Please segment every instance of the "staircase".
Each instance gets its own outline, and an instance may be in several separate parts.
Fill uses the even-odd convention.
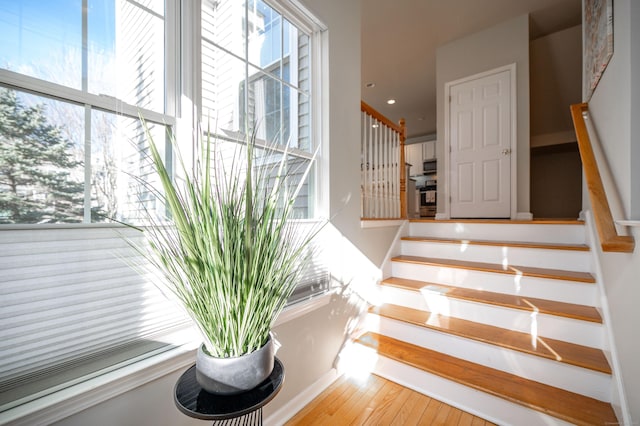
[[[611,368],[604,353],[605,330],[597,307],[598,293],[591,267],[591,254],[585,243],[585,225],[576,221],[438,221],[412,220],[409,224],[409,235],[400,241],[400,254],[391,260],[391,275],[380,283],[379,288],[384,304],[370,308],[364,323],[364,333],[355,341],[360,347],[377,355],[374,373],[499,424],[528,425],[576,424],[583,425],[618,424],[611,403],[612,381]]]

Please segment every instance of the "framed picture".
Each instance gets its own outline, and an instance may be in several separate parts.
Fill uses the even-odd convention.
[[[613,54],[613,9],[612,0],[583,0],[583,22],[584,28],[583,35],[584,39],[583,44],[584,71],[583,92],[584,101],[589,101],[599,81]]]

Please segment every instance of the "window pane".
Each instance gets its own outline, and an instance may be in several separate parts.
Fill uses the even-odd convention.
[[[130,224],[143,224],[147,213],[163,215],[163,210],[152,191],[140,184],[140,180],[144,181],[156,188],[160,187],[157,176],[148,157],[148,141],[142,123],[138,120],[105,112],[93,111],[92,116],[91,191],[92,222],[105,222],[113,219]],[[147,123],[148,131],[162,154],[165,148],[165,126]]]
[[[84,123],[84,111],[81,107],[0,87],[0,223],[14,223],[18,224],[83,222],[84,206],[84,145],[80,137]]]
[[[310,99],[307,94],[290,89],[292,93],[290,97],[291,109],[296,111],[292,115],[292,132],[297,132],[297,137],[292,138],[293,147],[294,147],[307,152],[313,152],[313,147],[311,141],[311,125],[312,121],[311,116],[311,110]]]
[[[213,43],[220,47],[241,58],[245,59],[245,29],[247,25],[245,22],[245,8],[244,3],[238,0],[202,0],[202,37],[210,43]],[[256,22],[250,19],[248,26],[250,32],[253,32]]]
[[[279,171],[284,154],[278,151],[271,145],[266,148],[260,147],[259,142],[253,152],[254,157],[252,173],[255,180],[256,196],[263,194],[271,194],[275,185],[279,185],[278,189],[282,200],[286,199],[295,192],[310,163],[310,159],[288,154],[283,171]],[[215,158],[221,159],[212,166],[218,167],[221,175],[226,175],[231,171],[238,173],[241,180],[246,171],[246,145],[242,142],[219,139],[215,145],[216,153]],[[294,204],[293,218],[308,218],[311,209],[310,188],[310,180],[308,175],[306,180],[302,185]],[[278,175],[287,176],[285,180],[277,180]],[[207,138],[206,133],[202,138]]]
[[[164,37],[163,0],[146,1],[149,7],[144,7],[138,3],[124,0],[90,0],[88,33],[89,37],[88,76],[90,93],[110,95],[131,104],[158,112],[164,112],[165,77],[164,66]]]
[[[96,94],[114,97],[133,105],[164,113],[165,95],[164,82],[164,2],[160,0],[147,0],[142,4],[125,0],[88,0],[86,32],[87,51],[83,53],[83,17],[82,2],[77,0],[64,0],[53,2],[0,0],[0,67],[33,77]]]
[[[282,16],[273,9],[261,1],[257,1],[252,5],[255,7],[249,9],[249,20],[254,22],[254,26],[249,26],[254,30],[249,32],[248,36],[249,44],[249,61],[253,64],[261,68],[267,68],[274,63],[278,65],[283,56],[282,47]]]
[[[257,169],[256,174],[260,176],[261,182],[261,188],[266,194],[270,193],[277,182],[278,167],[282,159],[282,155],[271,152],[266,152],[260,159]],[[287,176],[287,179],[279,190],[292,194],[297,188],[306,171],[309,166],[310,160],[292,155],[288,155],[286,161],[284,174]],[[299,219],[308,218],[310,210],[309,187],[309,180],[307,176],[307,180],[302,185],[294,203],[294,208],[293,217]]]
[[[78,89],[82,88],[82,13],[81,2],[74,0],[49,1],[29,0],[18,1],[12,0],[0,0],[0,67],[27,75]]]
[[[310,37],[296,30],[297,49],[292,54],[290,60],[292,72],[291,78],[287,80],[291,83],[307,93],[311,92],[310,80],[311,76],[311,67]]]
[[[244,129],[243,118],[240,105],[244,105],[244,87],[245,63],[231,55],[216,48],[205,41],[203,45],[202,74],[203,121],[211,120],[212,131],[222,134],[238,132]]]

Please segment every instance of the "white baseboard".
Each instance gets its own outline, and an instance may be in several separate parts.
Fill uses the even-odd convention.
[[[517,212],[516,215],[515,220],[529,221],[533,220],[533,214],[530,212]]]
[[[339,376],[337,371],[334,367],[310,386],[277,410],[264,418],[264,424],[280,426],[284,424],[307,405],[334,382]]]
[[[444,213],[436,213],[435,220],[445,220],[449,219],[449,218],[448,214]]]

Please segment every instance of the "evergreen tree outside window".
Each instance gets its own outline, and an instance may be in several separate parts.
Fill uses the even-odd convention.
[[[73,145],[64,135],[60,128],[50,123],[46,117],[44,104],[28,107],[16,96],[16,92],[0,88],[0,223],[67,223],[82,222],[84,190],[82,171],[82,153],[74,153]]]

